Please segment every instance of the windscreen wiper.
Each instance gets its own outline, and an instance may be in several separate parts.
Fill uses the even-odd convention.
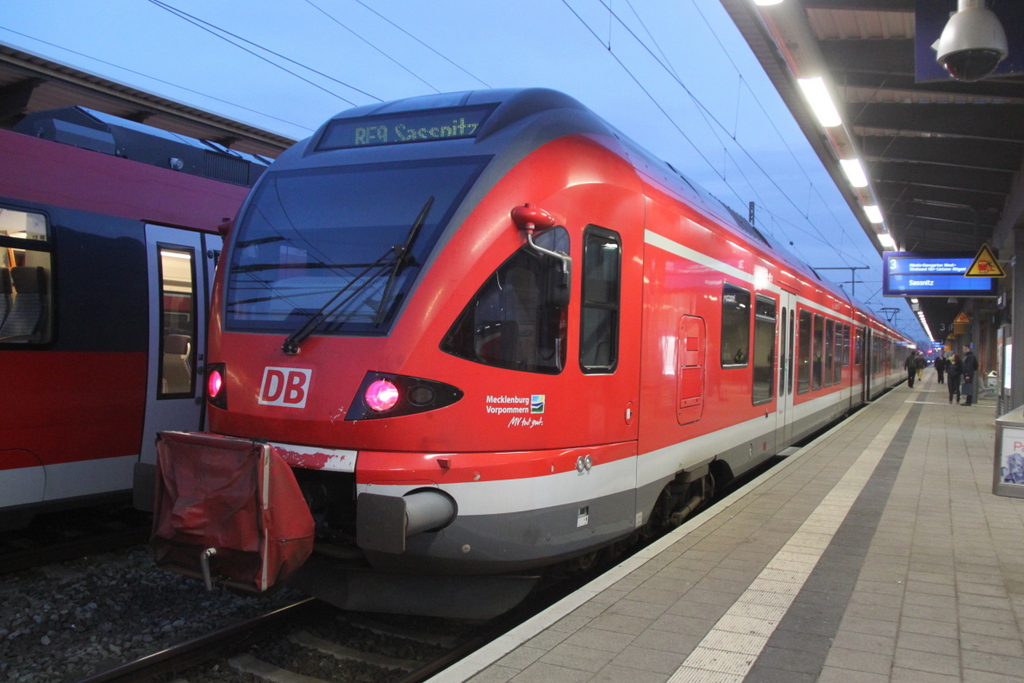
[[[410,249],[427,217],[436,198],[432,194],[427,200],[410,228],[403,246],[396,245],[393,249],[395,257],[391,273],[386,283],[383,296],[379,304],[374,323],[375,327],[380,324],[391,288],[398,274],[405,265],[412,260]]]
[[[428,199],[410,228],[403,245],[395,245],[355,278],[351,280],[310,317],[294,332],[285,339],[281,349],[288,355],[294,355],[298,353],[300,345],[326,320],[334,313],[373,283],[377,273],[367,279],[342,300],[335,303],[353,284],[376,268],[383,270],[390,266],[391,270],[377,314],[375,324],[379,324],[380,317],[394,280],[401,268],[410,258],[409,251],[435,200],[432,194]],[[386,259],[393,254],[393,260]]]
[[[357,276],[351,280],[326,302],[294,332],[286,338],[281,348],[287,355],[294,355],[298,353],[300,345],[330,316],[372,284],[376,276],[383,273],[385,268],[392,264],[387,260],[395,248],[391,248],[372,264],[367,267]],[[334,304],[337,300],[351,288],[353,284],[369,274],[373,269],[380,269],[380,273],[376,273],[350,292],[348,296]]]

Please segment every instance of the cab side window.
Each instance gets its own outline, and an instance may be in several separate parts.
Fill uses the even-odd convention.
[[[46,218],[43,214],[0,207],[0,344],[31,345],[45,344],[53,340],[52,247]]]
[[[589,374],[614,372],[617,362],[620,296],[621,244],[618,233],[592,225],[584,231],[580,344],[580,365],[583,372]]]
[[[490,276],[462,311],[441,342],[440,350],[455,356],[486,365],[534,373],[557,374],[564,369],[566,360],[567,306],[561,305],[551,293],[555,288],[556,269],[551,268],[551,257],[542,255],[528,245],[523,245]],[[548,250],[569,254],[568,234],[563,227],[556,227],[539,233],[534,241]]]

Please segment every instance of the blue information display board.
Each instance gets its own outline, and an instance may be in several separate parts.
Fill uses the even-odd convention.
[[[975,255],[962,253],[950,254],[900,252],[884,252],[883,279],[883,295],[903,297],[955,296],[986,297],[997,295],[997,284],[994,278],[964,277],[974,259]]]

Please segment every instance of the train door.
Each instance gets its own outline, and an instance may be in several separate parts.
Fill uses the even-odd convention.
[[[680,426],[700,420],[703,413],[705,389],[705,355],[706,329],[703,317],[683,315],[680,321],[678,344],[679,354],[677,419]]]
[[[789,446],[793,438],[793,385],[795,334],[795,295],[789,292],[783,291],[780,297],[780,307],[778,341],[778,365],[779,369],[776,416],[776,430],[780,437],[779,447]]]
[[[194,431],[200,429],[202,417],[202,369],[205,353],[208,294],[214,266],[214,256],[220,248],[220,238],[195,232],[147,224],[146,228],[149,281],[149,349],[146,411],[142,439],[140,462],[150,464],[156,463],[155,437],[157,432],[167,430]]]

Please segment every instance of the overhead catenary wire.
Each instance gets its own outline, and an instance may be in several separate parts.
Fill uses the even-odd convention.
[[[728,135],[728,129],[692,91],[682,80],[676,73],[674,69],[662,62],[646,44],[612,9],[604,0],[598,0],[608,11],[626,30],[636,41],[678,84],[691,99],[697,107],[706,121],[710,118],[718,127]],[[737,139],[734,135],[730,135],[729,137],[751,162],[761,171],[764,176],[797,211],[801,211],[796,203],[789,195],[761,165]],[[843,254],[830,242],[826,238],[826,242],[832,248],[841,259],[845,260],[847,256]],[[708,126],[717,139],[718,135],[713,126]],[[820,231],[812,223],[812,227],[820,234]],[[841,225],[833,212],[833,218]],[[655,40],[654,41],[659,50],[663,52]],[[800,166],[802,172],[806,175],[806,171]],[[826,203],[826,209],[827,207],[831,214],[831,210]],[[736,189],[730,187],[736,193]],[[802,214],[807,218],[807,214]],[[824,234],[821,239],[825,239]]]
[[[247,39],[241,37],[229,31],[172,6],[160,0],[147,0],[152,4],[178,17],[273,66],[352,106],[356,106],[356,103],[331,90],[232,40],[228,36],[252,46],[352,90],[378,102],[382,101],[381,98],[331,76]]]
[[[355,31],[322,8],[310,0],[305,0],[305,2],[344,29],[415,78],[437,93],[441,92],[437,88],[397,60],[392,57]]]
[[[460,65],[394,22],[386,17],[376,10],[369,6],[361,0],[355,0],[355,2],[395,28],[411,38],[418,43],[443,59],[487,88],[491,88],[492,86],[464,68]]]

